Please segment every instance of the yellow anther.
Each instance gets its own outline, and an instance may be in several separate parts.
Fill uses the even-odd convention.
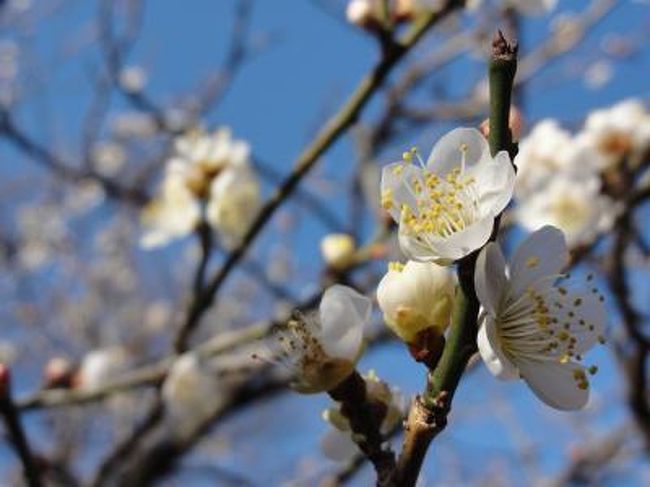
[[[525,264],[527,268],[534,268],[538,266],[540,262],[540,261],[539,257],[535,256],[531,256],[526,260]]]

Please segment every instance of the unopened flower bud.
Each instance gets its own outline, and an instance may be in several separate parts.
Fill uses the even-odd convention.
[[[48,389],[55,388],[67,388],[71,387],[75,369],[70,361],[63,357],[55,357],[46,362],[43,372],[43,386]]]
[[[377,291],[377,297],[378,303],[384,314],[384,320],[391,330],[407,343],[414,343],[418,334],[426,329],[435,328],[440,336],[449,325],[455,289],[455,277],[450,269],[433,263],[410,261],[405,265],[395,263],[391,264],[388,271],[379,284]]]
[[[329,234],[322,239],[320,245],[322,257],[328,266],[333,269],[342,269],[350,265],[353,261],[356,249],[356,245],[353,237],[347,234]]]
[[[518,142],[521,136],[522,131],[523,127],[523,117],[520,110],[516,107],[512,106],[510,110],[509,117],[509,126],[512,136],[512,142]],[[485,119],[480,126],[480,130],[486,138],[489,136],[489,119]]]
[[[4,363],[0,363],[0,398],[4,398],[8,396],[10,392],[11,376],[10,372],[10,368]]]

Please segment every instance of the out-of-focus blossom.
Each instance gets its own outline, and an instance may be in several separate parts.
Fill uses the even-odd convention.
[[[110,348],[92,350],[85,355],[81,362],[77,379],[77,386],[84,389],[91,390],[100,388],[108,383],[127,370],[129,359],[128,355],[124,349],[119,347],[114,347]]]
[[[147,82],[147,75],[144,69],[139,66],[127,66],[119,74],[119,80],[120,84],[125,91],[132,93],[137,93],[143,89]]]
[[[91,158],[98,172],[106,176],[114,176],[123,168],[126,161],[126,154],[122,145],[114,142],[100,142],[92,148]]]
[[[15,361],[18,356],[18,351],[16,347],[11,341],[0,341],[0,362],[7,364],[11,364]]]
[[[200,222],[203,210],[206,223],[218,231],[225,244],[229,246],[235,245],[247,231],[259,208],[260,194],[258,180],[250,167],[249,158],[250,149],[247,143],[233,139],[230,130],[223,128],[210,134],[198,129],[175,140],[175,155],[168,162],[161,190],[156,198],[144,209],[142,217],[146,231],[141,244],[149,248],[166,244],[171,240],[185,236],[192,232]]]
[[[190,352],[183,355],[176,360],[170,370],[162,386],[162,395],[166,409],[174,418],[179,419],[205,416],[213,407],[219,394],[219,382],[214,371],[210,370],[195,353]]]
[[[599,61],[592,64],[585,70],[584,79],[585,85],[592,90],[600,89],[610,82],[614,75],[614,69],[611,63],[607,61]]]
[[[646,154],[650,147],[650,115],[641,101],[633,99],[628,99],[616,104],[611,107],[594,111],[587,118],[584,129],[579,137],[581,143],[594,148],[598,158],[596,164],[601,170],[614,166],[625,158],[629,158],[632,164],[640,162],[636,159]]]
[[[377,290],[377,301],[384,315],[385,322],[401,339],[408,343],[413,343],[420,332],[434,328],[437,335],[442,335],[450,323],[451,314],[455,289],[455,274],[447,267],[443,267],[431,262],[408,261],[406,265],[398,263],[391,263],[388,271],[379,284]]]
[[[512,196],[515,174],[507,152],[502,151],[492,158],[487,141],[477,129],[461,128],[450,132],[437,141],[425,165],[416,152],[411,151],[404,154],[403,161],[387,165],[382,172],[381,192],[382,205],[399,225],[399,237],[402,250],[410,259],[448,264],[469,254],[486,243],[492,231],[494,220],[508,204]]]
[[[121,113],[114,116],[111,122],[112,130],[116,137],[128,139],[131,138],[148,138],[154,136],[157,130],[157,126],[155,121],[150,115],[140,112],[134,111]]]
[[[501,0],[500,2],[504,7],[508,7],[516,10],[521,14],[533,16],[543,15],[549,12],[555,8],[559,0]],[[479,8],[484,2],[484,0],[469,0],[466,5],[468,9],[473,10]]]
[[[77,183],[74,187],[67,191],[63,207],[72,214],[77,216],[85,214],[97,207],[105,198],[105,191],[99,183],[93,179],[88,178]]]
[[[353,261],[356,250],[356,244],[354,238],[348,234],[340,234],[328,234],[320,241],[320,248],[323,259],[328,266],[333,269],[343,269],[350,265]]]
[[[527,196],[547,184],[549,180],[560,172],[569,170],[572,163],[570,148],[572,144],[571,134],[560,127],[556,120],[546,119],[536,124],[532,131],[522,140],[519,146],[519,151],[514,161],[518,171],[515,186],[515,194],[518,198]]]
[[[233,247],[239,243],[241,239],[247,232],[258,213],[261,201],[259,185],[256,177],[252,170],[244,166],[234,166],[228,168],[214,180],[211,186],[209,200],[206,210],[206,217],[209,224],[214,228],[218,230],[224,244],[228,247]]]
[[[554,177],[541,189],[521,201],[515,211],[516,221],[526,229],[533,230],[547,224],[560,228],[565,234],[567,242],[570,247],[580,244],[589,243],[599,233],[609,229],[618,213],[618,205],[608,197],[600,193],[601,182],[597,175],[593,174],[574,175],[561,173]]]
[[[168,170],[158,197],[146,206],[143,211],[141,217],[145,232],[141,240],[141,245],[145,248],[151,248],[167,244],[171,240],[189,235],[196,227],[200,219],[200,205],[194,194],[187,186],[181,174],[173,170]]]
[[[348,461],[351,457],[358,452],[358,448],[353,440],[351,428],[348,420],[342,413],[338,405],[326,409],[323,413],[323,419],[332,426],[321,440],[321,448],[325,456],[333,461],[342,462]],[[403,397],[397,389],[389,387],[385,382],[382,382],[372,369],[364,378],[366,383],[367,400],[385,405],[385,412],[381,425],[380,432],[385,435],[398,425],[405,413],[405,402]]]
[[[523,378],[539,399],[551,407],[562,410],[580,409],[586,404],[589,394],[588,372],[595,373],[597,369],[593,366],[586,369],[581,363],[584,354],[598,342],[604,343],[604,327],[607,314],[602,304],[603,297],[595,289],[585,292],[574,290],[568,283],[560,282],[561,272],[568,260],[568,251],[561,230],[547,225],[532,234],[519,246],[508,266],[498,245],[490,242],[481,252],[476,262],[475,283],[476,293],[484,312],[478,335],[478,346],[481,357],[492,374],[505,381]]]
[[[72,386],[73,382],[73,378],[76,370],[71,361],[64,357],[59,356],[51,359],[45,364],[43,372],[43,384],[45,388],[68,388]]]
[[[370,300],[351,288],[341,285],[333,285],[324,292],[317,315],[310,315],[291,320],[283,327],[276,330],[275,342],[281,350],[271,359],[289,368],[294,378],[291,386],[300,393],[314,393],[332,390],[351,374],[362,352],[364,328],[369,321],[372,305]]]

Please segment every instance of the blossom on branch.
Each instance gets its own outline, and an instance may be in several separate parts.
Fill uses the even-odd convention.
[[[325,456],[331,460],[339,462],[347,461],[355,454],[359,452],[349,421],[342,412],[339,403],[323,411],[323,419],[332,426],[321,440],[321,448]],[[366,393],[369,401],[383,406],[383,411],[378,412],[383,416],[380,431],[384,435],[388,435],[399,423],[405,414],[406,402],[400,392],[383,381],[371,370],[364,377],[366,385]]]
[[[292,388],[302,393],[316,393],[332,390],[352,373],[361,355],[364,345],[364,328],[369,321],[372,305],[371,300],[349,287],[337,284],[330,287],[323,294],[318,313],[314,315],[299,316],[275,330],[275,343],[279,348],[278,353],[272,353],[271,361],[286,366],[293,375]]]
[[[398,263],[390,263],[388,271],[379,283],[377,291],[377,301],[384,315],[384,320],[390,329],[403,340],[408,343],[414,343],[418,334],[426,330],[433,329],[436,335],[441,336],[449,325],[452,311],[456,281],[454,273],[447,267],[443,267],[431,262],[424,262],[408,261],[405,265]]]
[[[142,221],[146,230],[141,242],[144,247],[149,248],[164,245],[175,239],[183,237],[194,231],[202,220],[218,231],[226,246],[235,246],[248,230],[259,209],[260,201],[259,184],[249,162],[250,149],[248,143],[232,139],[230,130],[222,128],[211,134],[196,130],[175,140],[175,156],[168,161],[160,191],[156,198],[145,207],[142,214]]]
[[[495,218],[502,212],[511,199],[514,185],[515,174],[507,152],[502,151],[492,158],[487,141],[477,129],[460,128],[451,131],[438,141],[425,164],[414,149],[404,154],[403,161],[388,165],[382,170],[381,193],[382,205],[399,225],[399,238],[402,251],[411,259],[424,262],[432,261],[441,264],[448,264],[467,255],[485,244],[491,234]]]
[[[508,265],[498,245],[491,242],[482,250],[477,260],[475,271],[475,285],[477,296],[482,306],[482,314],[478,337],[478,346],[481,357],[492,374],[503,380],[523,378],[539,399],[551,407],[562,410],[574,410],[582,408],[588,400],[589,390],[588,374],[597,372],[596,366],[585,368],[581,363],[584,354],[598,342],[604,343],[604,331],[606,312],[602,303],[603,298],[593,286],[586,292],[576,290],[568,283],[563,283],[561,271],[568,261],[568,252],[562,232],[554,227],[546,226],[531,234],[518,248]]]

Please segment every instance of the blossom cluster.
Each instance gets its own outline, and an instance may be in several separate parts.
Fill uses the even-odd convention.
[[[202,221],[217,230],[225,245],[233,246],[244,236],[259,208],[260,198],[259,184],[250,164],[250,147],[246,142],[233,139],[229,129],[222,128],[211,134],[197,129],[176,139],[174,146],[174,156],[167,161],[164,178],[157,195],[143,211],[142,220],[146,229],[141,242],[144,247],[149,248],[164,245],[172,240],[186,236],[196,229]]]
[[[609,230],[620,209],[613,196],[620,190],[615,187],[614,175],[623,165],[631,169],[639,165],[650,149],[650,114],[640,101],[629,99],[608,108],[594,111],[587,118],[581,130],[575,135],[564,129],[554,120],[543,120],[534,127],[528,136],[521,141],[519,152],[515,160],[518,170],[515,192],[516,210],[514,214],[517,223],[530,231],[548,223],[562,229],[570,247],[591,242],[597,234]]]

